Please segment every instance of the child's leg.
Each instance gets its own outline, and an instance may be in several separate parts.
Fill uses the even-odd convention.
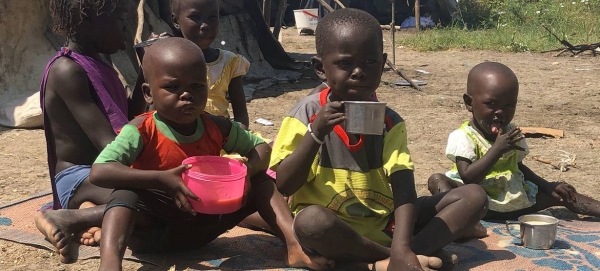
[[[421,229],[417,235],[415,235],[412,241],[412,249],[417,254],[428,255],[432,255],[448,244],[464,236],[466,232],[472,231],[474,227],[487,212],[488,200],[486,193],[479,185],[469,184],[453,189],[448,192],[428,197],[422,197],[418,199],[417,206],[418,218],[415,227]]]
[[[572,202],[562,202],[564,206],[573,212],[580,214],[598,217],[600,217],[600,202],[580,193],[575,193],[575,202],[571,203]]]
[[[454,188],[464,185],[464,184],[455,181],[449,178],[443,174],[433,174],[428,180],[428,189],[432,195],[434,195],[446,192]]]
[[[322,255],[330,259],[352,262],[360,262],[369,263],[369,269],[378,271],[387,269],[389,263],[390,249],[372,241],[362,236],[353,229],[346,223],[337,217],[333,211],[318,205],[312,205],[299,212],[295,218],[293,224],[294,233],[304,249],[312,254]],[[429,268],[437,270],[442,264],[440,258],[421,255],[416,255],[423,269]]]
[[[370,263],[383,260],[389,257],[390,249],[374,242],[362,236],[353,229],[346,223],[337,217],[333,211],[318,205],[312,205],[305,208],[297,214],[293,222],[293,229],[296,236],[301,245],[310,253],[319,254],[331,259],[344,261],[363,262]]]
[[[56,249],[61,262],[67,263],[72,260],[69,256],[71,246],[72,234],[88,228],[100,225],[105,207],[103,205],[85,209],[70,209],[48,210],[42,211],[36,214],[35,223],[37,228],[52,244]]]
[[[68,209],[84,209],[100,205],[104,208],[109,199],[113,189],[102,188],[94,185],[89,182],[89,178],[86,178],[79,186],[72,197],[69,201]],[[100,216],[96,225],[75,233],[75,237],[78,238],[81,244],[90,246],[98,244],[101,234],[102,215]]]
[[[575,202],[560,201],[543,191],[539,191],[536,197],[536,204],[530,207],[521,210],[510,212],[503,212],[505,213],[489,211],[485,218],[487,220],[514,220],[523,215],[530,214],[555,206],[563,206],[575,213],[593,216],[600,217],[600,202],[589,197],[578,193],[575,194]]]
[[[286,265],[294,267],[306,267],[317,270],[328,269],[333,262],[319,256],[308,256],[303,250],[295,236],[292,227],[293,219],[286,199],[277,191],[275,183],[266,173],[260,173],[253,177],[251,181],[253,188],[253,201],[261,216],[274,234],[284,242],[287,248],[287,252]]]
[[[90,183],[87,177],[77,187],[75,194],[69,198],[67,209],[53,210],[42,211],[36,214],[35,221],[36,226],[41,233],[56,247],[61,262],[69,262],[72,260],[68,255],[73,234],[79,235],[77,239],[86,233],[93,235],[98,234],[97,230],[90,232],[89,228],[99,227],[102,223],[102,216],[104,211],[104,207],[112,191],[111,189],[101,188]],[[102,205],[94,208],[79,209],[83,202],[92,202],[97,205]],[[82,240],[82,245],[90,242]],[[63,179],[63,181],[70,181],[70,179]]]
[[[139,198],[136,192],[129,190],[115,190],[111,196],[111,200],[107,206],[104,215],[102,226],[103,232],[103,236],[100,247],[101,260],[99,270],[122,270],[122,262],[125,251],[136,222],[135,216],[137,212],[134,207]]]
[[[89,178],[86,178],[79,186],[75,192],[73,196],[69,201],[68,209],[80,209],[82,204],[89,202],[95,205],[103,205],[107,204],[113,191],[113,189],[102,188],[94,185],[89,182]]]
[[[259,212],[255,212],[244,219],[238,226],[246,228],[253,230],[260,231],[273,234],[273,232],[269,225],[261,216]]]

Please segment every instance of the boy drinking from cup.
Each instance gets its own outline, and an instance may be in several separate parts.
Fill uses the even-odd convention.
[[[464,122],[460,128],[450,133],[445,155],[454,163],[453,169],[444,174],[435,174],[430,177],[428,187],[432,194],[443,193],[455,188],[470,184],[477,184],[483,187],[489,199],[489,211],[484,219],[495,220],[516,219],[520,216],[537,212],[553,206],[563,206],[575,213],[592,216],[600,217],[600,202],[588,196],[578,193],[572,185],[561,182],[550,182],[535,173],[523,162],[529,151],[525,138],[520,129],[511,122],[515,115],[519,91],[519,82],[517,77],[509,67],[497,62],[484,62],[475,66],[468,74],[467,89],[463,97],[466,108],[472,115],[471,119]]]
[[[408,148],[405,123],[397,113],[389,108],[385,108],[385,115],[378,121],[385,122],[385,128],[380,135],[348,134],[341,125],[345,122],[344,101],[370,101],[380,82],[386,57],[383,51],[382,32],[378,21],[366,12],[353,9],[343,9],[332,12],[319,21],[316,31],[316,43],[317,55],[313,60],[316,73],[329,87],[298,102],[283,121],[271,158],[271,168],[277,171],[277,187],[284,195],[291,196],[291,206],[295,219],[292,228],[305,251],[339,261],[355,261],[374,264],[374,270],[426,270],[440,268],[443,260],[455,264],[456,257],[442,250],[444,246],[461,237],[467,228],[474,227],[486,213],[487,199],[482,187],[468,185],[437,196],[417,198],[414,184],[413,165]]]
[[[120,270],[125,249],[128,244],[132,250],[140,252],[176,251],[201,247],[236,225],[248,215],[258,210],[277,235],[286,243],[288,252],[286,262],[289,266],[305,266],[315,269],[328,268],[328,261],[321,257],[315,258],[319,263],[313,262],[302,250],[291,230],[292,217],[282,196],[276,190],[273,181],[265,173],[271,148],[259,138],[254,136],[226,118],[213,116],[204,112],[208,94],[207,69],[201,49],[192,42],[181,38],[170,38],[157,41],[147,48],[143,61],[143,72],[147,81],[142,87],[146,101],[155,106],[156,110],[139,116],[123,127],[116,139],[103,150],[93,165],[89,180],[95,185],[114,189],[104,214],[100,270]],[[247,184],[246,205],[231,214],[213,215],[194,213],[187,198],[202,201],[182,183],[182,174],[191,167],[181,163],[186,157],[207,155],[218,156],[221,149],[242,154],[247,157],[247,175],[252,188]]]

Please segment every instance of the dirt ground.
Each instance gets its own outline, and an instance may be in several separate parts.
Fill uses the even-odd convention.
[[[496,61],[504,63],[514,70],[519,78],[521,87],[517,112],[513,122],[520,126],[531,126],[564,129],[565,137],[561,139],[527,139],[532,152],[524,162],[536,172],[549,180],[569,182],[582,192],[600,200],[600,186],[597,181],[600,174],[600,85],[598,78],[600,59],[588,56],[576,57],[554,57],[549,54],[527,53],[504,53],[481,51],[418,52],[404,48],[396,48],[396,63],[407,76],[427,82],[420,92],[407,87],[399,87],[392,84],[401,79],[389,70],[384,73],[377,95],[405,119],[408,131],[409,145],[416,169],[417,192],[421,195],[427,195],[426,180],[430,174],[444,172],[451,167],[451,162],[443,156],[448,134],[470,117],[462,102],[467,73],[475,65],[484,61]],[[44,135],[42,130],[16,130],[0,129],[0,205],[30,196],[50,189],[47,166]],[[282,119],[293,105],[319,83],[310,70],[297,82],[277,85],[254,95],[254,99],[248,104],[250,119],[264,118],[272,121],[276,124],[270,127],[251,123],[251,129],[260,132],[264,137],[273,138],[276,134]],[[0,270],[96,270],[100,260],[87,260],[68,265],[60,264],[55,254],[48,251],[0,240]],[[315,53],[313,36],[297,36],[296,29],[284,29],[283,43],[286,51],[299,60],[307,60]],[[534,156],[558,162],[564,152],[576,157],[577,168],[562,172],[533,160]],[[125,270],[150,270],[136,263],[126,263]],[[386,52],[391,53],[389,37],[386,32]],[[425,70],[430,74],[421,74],[415,70]],[[401,33],[396,37],[402,38],[410,33]]]

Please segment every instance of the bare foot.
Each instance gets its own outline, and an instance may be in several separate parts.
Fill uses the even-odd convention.
[[[432,258],[436,258],[440,259],[442,263],[441,267],[436,270],[445,271],[454,270],[458,264],[458,259],[457,255],[446,250],[442,249],[439,250],[439,251],[434,254]]]
[[[80,234],[77,235],[81,237],[80,238],[79,240],[81,244],[88,246],[94,246],[99,244],[101,236],[101,229],[98,227],[92,227],[87,230],[80,233]]]
[[[480,238],[484,238],[488,236],[487,229],[480,223],[482,222],[478,222],[476,225],[469,229],[465,230],[465,231],[462,237],[461,237],[456,241],[460,242],[462,241],[466,241],[469,239],[475,238],[479,239]]]
[[[437,270],[443,267],[443,263],[440,258],[422,255],[417,255],[417,258],[423,270]],[[375,271],[387,271],[390,262],[390,258],[388,258],[377,262],[369,266],[370,270]]]
[[[79,240],[82,245],[91,246],[95,246],[99,244],[101,236],[101,229],[98,227],[92,227],[88,229],[79,233],[74,237],[79,238]],[[91,202],[83,202],[80,206],[79,210],[80,209],[84,209],[93,207],[98,206]]]
[[[61,218],[60,214],[56,214],[62,210],[49,210],[47,211],[41,211],[35,215],[35,223],[37,228],[56,249],[57,253],[59,254],[59,258],[62,263],[69,263],[72,259],[69,258],[69,254],[71,247],[71,243],[72,233],[68,231],[68,222]]]
[[[314,270],[327,270],[332,269],[335,265],[335,261],[326,258],[320,255],[310,255],[304,252],[302,248],[299,244],[287,246],[287,253],[286,266],[291,267],[295,267],[300,268],[305,267]]]
[[[368,266],[369,270],[374,271],[387,271],[390,262],[390,258],[388,258],[383,260],[375,262],[374,264],[369,264]]]

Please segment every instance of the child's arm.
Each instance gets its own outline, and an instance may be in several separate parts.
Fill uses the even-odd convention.
[[[456,157],[456,163],[458,171],[462,181],[466,184],[474,183],[477,184],[486,178],[485,177],[490,171],[496,162],[506,153],[512,150],[518,150],[525,151],[525,149],[516,144],[524,138],[519,128],[513,128],[509,133],[502,134],[502,130],[499,132],[494,144],[481,159],[472,162],[471,160],[463,157]]]
[[[544,192],[548,195],[550,195],[559,201],[575,202],[575,197],[576,191],[574,187],[566,183],[552,183],[539,176],[521,162],[518,165],[520,170],[524,175],[525,180],[527,180],[537,185],[540,191]]]
[[[399,270],[412,270],[414,269],[419,270],[420,265],[415,253],[411,249],[411,244],[416,216],[414,203],[417,198],[415,187],[413,170],[401,170],[393,173],[390,177],[394,201],[394,209],[395,225],[390,255],[390,265]],[[388,270],[396,270],[388,268]],[[411,269],[410,266],[414,267]]]
[[[263,142],[257,145],[248,153],[244,156],[248,158],[248,161],[246,162],[247,170],[247,174],[250,178],[258,173],[264,171],[268,168],[271,151],[271,147],[267,144]]]
[[[231,79],[228,90],[230,101],[232,108],[235,121],[241,123],[243,129],[247,130],[249,126],[249,120],[246,102],[245,94],[243,89],[242,80],[242,76],[239,76]]]
[[[288,196],[293,194],[301,188],[306,183],[309,174],[310,168],[321,145],[317,140],[322,142],[326,136],[332,131],[334,126],[343,122],[345,118],[343,111],[343,104],[340,102],[331,102],[324,105],[320,110],[315,120],[310,125],[312,132],[307,131],[300,142],[291,155],[284,159],[277,168],[277,179],[276,181],[278,190],[283,194]]]
[[[187,202],[186,196],[198,201],[198,197],[195,195],[186,187],[181,178],[181,174],[190,167],[187,165],[182,165],[170,170],[165,171],[147,170],[140,170],[129,167],[137,158],[143,148],[141,136],[134,125],[125,125],[119,135],[100,154],[92,167],[89,178],[91,183],[98,186],[108,188],[156,189],[164,191],[172,197],[178,206],[188,212],[193,214],[194,213],[188,204],[182,204]]]
[[[268,167],[271,150],[271,147],[260,138],[243,129],[238,123],[233,123],[229,120],[225,118],[216,116],[209,116],[219,128],[221,132],[227,139],[223,148],[226,152],[230,153],[235,152],[247,158],[246,164],[247,168],[247,176],[251,177],[260,172],[265,171]]]

